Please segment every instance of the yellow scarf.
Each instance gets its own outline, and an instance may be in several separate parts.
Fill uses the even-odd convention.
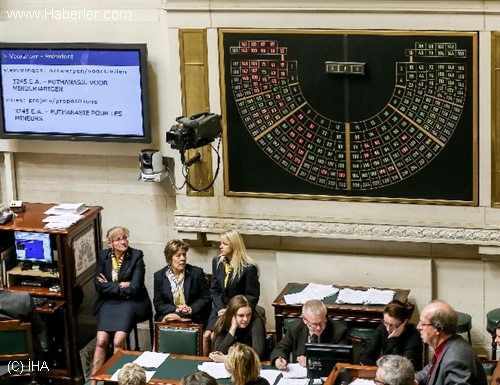
[[[184,273],[180,273],[178,279],[176,279],[176,291],[174,295],[174,303],[176,306],[185,305],[186,303],[182,285],[183,285],[184,275]]]
[[[232,267],[230,263],[226,261],[225,263],[224,261],[225,270],[224,287],[224,289],[227,288],[228,283],[232,273]]]
[[[122,255],[121,259],[120,259],[119,263],[118,263],[114,254],[113,252],[112,259],[112,268],[114,273],[113,276],[113,280],[114,282],[118,282],[118,278],[120,269],[122,265],[123,260],[125,256],[126,255]]]

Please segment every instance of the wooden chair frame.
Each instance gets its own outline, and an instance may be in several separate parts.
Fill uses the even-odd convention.
[[[198,355],[201,356],[203,355],[203,325],[191,322],[173,321],[168,321],[164,322],[154,322],[154,346],[153,351],[158,353],[159,345],[159,329],[166,326],[170,328],[179,328],[194,329],[198,329]]]
[[[16,319],[12,320],[8,320],[0,321],[0,332],[15,332],[22,331],[25,335],[25,339],[27,347],[27,351],[22,353],[4,354],[0,353],[0,362],[27,360],[34,362],[34,352],[32,335],[31,326],[31,322],[22,322],[19,320]],[[29,374],[31,380],[31,384],[36,384],[36,371],[30,370],[19,375],[20,376],[24,376]],[[17,376],[17,374],[14,374],[10,376]]]

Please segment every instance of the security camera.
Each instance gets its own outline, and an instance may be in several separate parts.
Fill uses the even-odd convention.
[[[140,180],[145,181],[154,181],[159,182],[165,177],[166,173],[166,168],[163,164],[163,158],[161,152],[158,150],[150,149],[142,150],[139,156],[140,168],[141,172],[139,178]]]

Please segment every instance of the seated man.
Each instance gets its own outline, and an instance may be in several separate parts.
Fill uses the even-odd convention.
[[[486,375],[480,360],[471,345],[460,336],[456,334],[458,319],[456,311],[444,301],[436,300],[425,306],[421,313],[420,320],[417,326],[423,341],[433,348],[434,354],[431,362],[415,375],[416,383],[430,385],[456,384],[471,385],[487,385]]]
[[[24,322],[30,322],[32,331],[33,345],[36,360],[43,360],[43,352],[40,340],[39,335],[43,333],[45,329],[44,324],[36,310],[32,297],[27,292],[13,292],[4,290],[1,276],[0,279],[0,321],[3,320],[17,319]]]
[[[398,355],[384,355],[376,361],[378,367],[374,381],[375,385],[414,385],[414,369],[412,364],[406,357]]]
[[[291,323],[283,339],[278,343],[276,347],[271,353],[270,360],[279,370],[285,370],[291,357],[291,362],[297,362],[306,367],[306,358],[305,343],[312,343],[347,344],[348,328],[339,322],[327,319],[327,311],[323,302],[319,300],[309,300],[303,305],[302,312],[302,320],[297,320]]]

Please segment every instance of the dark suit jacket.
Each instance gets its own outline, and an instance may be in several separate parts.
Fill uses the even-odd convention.
[[[12,292],[4,290],[0,290],[0,320],[17,319],[22,321],[31,323],[31,327],[33,339],[33,345],[36,357],[42,360],[43,353],[40,341],[38,335],[42,333],[45,329],[44,324],[39,314],[36,310],[32,297],[27,292]]]
[[[419,333],[414,324],[407,324],[404,330],[399,337],[388,338],[388,333],[385,326],[381,323],[377,328],[359,356],[359,363],[366,365],[376,365],[377,358],[383,355],[392,354],[403,356],[409,359],[412,363],[416,371],[422,370],[423,343]]]
[[[216,314],[220,309],[225,309],[230,299],[236,295],[245,295],[254,307],[258,303],[260,295],[260,285],[257,267],[253,265],[249,265],[244,267],[240,275],[234,277],[229,281],[228,285],[224,290],[224,282],[225,268],[224,263],[219,262],[219,256],[212,259],[212,275],[211,288],[210,290],[215,312]]]
[[[213,258],[212,263],[212,278],[210,290],[213,303],[212,311],[207,326],[207,330],[213,330],[218,317],[218,311],[226,308],[228,303],[231,298],[237,295],[245,295],[252,305],[256,306],[259,300],[260,294],[260,285],[257,267],[253,265],[244,266],[240,276],[233,276],[224,290],[224,285],[225,267],[223,262],[220,262],[220,257],[218,256]]]
[[[144,283],[145,281],[145,266],[143,258],[143,251],[132,248],[129,248],[130,257],[124,258],[119,273],[118,282],[112,282],[112,263],[110,255],[110,249],[100,250],[98,257],[96,271],[94,282],[96,290],[99,295],[94,307],[94,314],[98,313],[100,307],[109,299],[117,299],[130,301],[139,322],[146,320],[152,315],[152,310],[151,301]],[[130,282],[130,286],[123,290],[119,290],[119,282]],[[108,282],[99,282],[96,277],[101,273],[104,275]]]
[[[186,304],[192,308],[192,312],[191,317],[194,322],[203,323],[207,321],[211,308],[211,301],[209,285],[203,270],[199,267],[186,264],[185,271],[185,275],[183,287]],[[155,309],[155,320],[160,321],[168,314],[175,313],[176,309],[172,292],[170,281],[166,275],[167,268],[166,266],[154,274],[154,295],[153,302]],[[180,316],[184,318],[189,317],[179,312]]]
[[[471,345],[460,336],[456,335],[448,340],[438,361],[435,363],[435,367],[429,380],[428,385],[442,385],[446,384],[469,385],[486,385],[487,383],[485,372],[481,363],[476,353],[473,349]],[[415,379],[421,384],[425,384],[431,365],[429,364],[415,375]]]
[[[291,323],[283,339],[278,343],[276,347],[271,353],[270,358],[272,365],[277,358],[281,357],[285,358],[288,362],[297,362],[297,356],[306,356],[305,345],[308,341],[309,333],[309,329],[302,319],[300,319]],[[339,344],[347,344],[347,338],[348,330],[346,326],[339,322],[328,319],[326,326],[320,337],[320,343]],[[292,358],[290,359],[290,353]]]

